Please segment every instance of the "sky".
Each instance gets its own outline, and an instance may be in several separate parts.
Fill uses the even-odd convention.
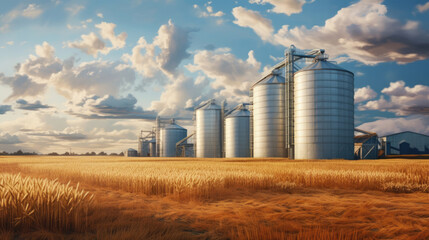
[[[140,130],[150,130],[156,116],[182,119],[179,124],[193,132],[192,108],[207,99],[226,100],[230,108],[240,103],[249,101],[249,88],[260,76],[283,58],[285,50],[292,44],[302,50],[325,49],[331,60],[355,74],[355,126],[364,130],[376,132],[379,136],[402,131],[413,131],[429,135],[429,1],[359,0],[352,1],[336,0],[250,0],[228,1],[176,0],[126,0],[120,1],[98,0],[48,0],[28,1],[0,1],[0,151],[34,151],[40,153],[63,152],[119,152],[129,147],[136,148]]]

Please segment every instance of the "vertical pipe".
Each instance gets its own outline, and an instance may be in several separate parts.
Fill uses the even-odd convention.
[[[249,142],[250,152],[250,157],[253,157],[253,148],[254,142],[253,137],[254,139],[253,126],[253,87],[251,87],[249,93],[250,97],[249,112],[250,110],[249,128],[249,138],[250,144]]]
[[[160,120],[159,116],[157,116],[156,121],[156,134],[155,132],[156,138],[156,156],[159,157],[160,155]]]
[[[294,58],[295,48],[292,44],[285,53],[285,101],[286,101],[285,108],[285,146],[289,159],[294,159],[294,100]]]
[[[223,100],[221,103],[221,122],[220,120],[221,127],[220,125],[221,133],[221,156],[222,158],[225,157],[225,150],[224,152],[225,146],[225,133],[224,129],[225,121],[225,106],[226,100]]]

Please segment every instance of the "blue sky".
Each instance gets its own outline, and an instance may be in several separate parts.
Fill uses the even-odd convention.
[[[429,134],[429,67],[429,1],[391,1],[371,0],[351,1],[257,0],[223,1],[180,0],[78,1],[46,0],[42,1],[1,1],[0,13],[0,150],[13,151],[20,149],[42,153],[71,151],[79,152],[96,151],[118,152],[129,147],[135,147],[139,129],[151,129],[154,116],[190,118],[193,112],[185,110],[209,98],[226,99],[231,107],[238,103],[248,101],[248,88],[261,74],[279,61],[287,47],[292,44],[301,49],[324,48],[331,59],[355,73],[355,126],[365,130],[374,131],[381,135],[408,130]],[[192,122],[183,120],[180,124],[193,131]]]

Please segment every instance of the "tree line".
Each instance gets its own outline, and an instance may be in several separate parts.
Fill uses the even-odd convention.
[[[94,152],[89,152],[78,154],[79,153],[69,152],[62,153],[52,152],[45,155],[54,156],[124,156],[124,154],[123,152],[117,153],[112,153],[108,154],[103,151],[102,151],[98,153]],[[39,154],[35,152],[25,152],[21,150],[17,150],[19,151],[9,153],[5,151],[0,152],[0,155],[43,155],[45,154]]]

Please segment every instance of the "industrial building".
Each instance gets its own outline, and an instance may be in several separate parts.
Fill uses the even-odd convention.
[[[306,52],[298,51],[293,45],[284,53],[286,58],[254,82],[249,91],[250,102],[240,104],[232,108],[226,106],[225,102],[218,102],[213,99],[203,102],[194,108],[194,119],[195,132],[189,135],[186,129],[176,124],[174,120],[157,117],[152,131],[142,131],[139,140],[139,156],[163,157],[232,158],[238,157],[308,159],[374,159],[378,157],[379,141],[377,134],[354,128],[354,74],[332,62],[328,61],[328,57],[323,49],[316,49]],[[387,154],[414,154],[429,153],[429,136],[410,132],[404,132],[383,137],[381,147]],[[360,134],[355,136],[355,131]]]
[[[380,138],[381,145],[385,155],[398,155],[421,154],[429,154],[429,136],[422,134],[409,131],[405,131],[407,132],[403,132],[387,135]]]

